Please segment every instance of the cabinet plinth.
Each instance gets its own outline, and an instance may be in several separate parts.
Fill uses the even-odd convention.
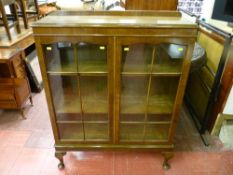
[[[57,156],[63,165],[62,155],[67,151],[84,150],[102,150],[108,149],[115,150],[130,149],[153,150],[162,152],[165,157],[164,167],[168,167],[168,159],[172,157],[173,143],[176,126],[183,97],[191,60],[193,48],[197,33],[196,25],[186,20],[177,12],[139,12],[135,11],[127,12],[64,12],[60,11],[52,14],[33,24],[33,28],[39,60],[42,72],[50,115],[51,122],[54,134]],[[179,49],[174,54],[169,51],[174,45]],[[57,22],[56,18],[65,18]]]

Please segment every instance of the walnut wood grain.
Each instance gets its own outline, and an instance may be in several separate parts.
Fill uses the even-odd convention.
[[[193,47],[197,36],[197,26],[183,18],[180,13],[174,12],[109,12],[67,12],[59,11],[33,24],[33,28],[39,60],[43,78],[50,116],[52,126],[54,134],[56,151],[60,152],[99,149],[109,150],[135,149],[161,151],[165,153],[165,165],[167,163],[172,151],[174,136],[181,106],[189,70],[192,54]],[[156,48],[157,45],[171,43],[179,44],[187,48],[184,52],[181,64],[174,67],[168,64],[164,67],[159,64],[155,66],[150,66],[146,73],[140,72],[137,67],[128,67],[123,72],[123,47],[140,44],[149,45]],[[70,65],[58,65],[67,57],[63,58],[57,49],[57,42],[64,42],[73,47],[77,47],[76,53],[73,57],[77,58],[81,51],[78,45],[86,45],[83,43],[99,44],[99,49],[107,48],[107,67],[102,65],[88,66],[89,73],[82,71],[78,65],[76,71]],[[74,100],[75,96],[72,97],[73,104],[68,105],[68,112],[60,111],[63,107],[55,108],[58,101],[54,94],[60,94],[60,92],[67,96],[66,88],[75,90],[71,92],[77,92],[79,87],[81,87],[79,94],[85,94],[82,98],[78,97]],[[94,80],[91,86],[82,89],[82,78],[86,76],[94,77],[100,82],[104,79],[108,80],[107,86],[108,100],[108,104],[102,103],[103,96],[98,95],[106,91],[101,88],[96,92]],[[147,102],[141,102],[141,96],[135,92],[132,97],[126,95],[132,93],[130,84],[130,78],[135,78],[138,83],[135,87],[149,89],[145,94]],[[107,121],[103,116],[95,120],[86,119],[84,115],[90,112],[96,117],[103,113],[109,117]],[[88,106],[85,110],[85,103],[82,100],[94,99],[97,95],[100,100]],[[150,76],[150,83],[143,85],[137,80],[146,76]],[[49,60],[57,59],[55,70],[51,69]],[[78,77],[78,81],[81,85],[74,85],[76,81],[69,81],[69,76]],[[58,83],[54,83],[52,76],[58,76]],[[80,102],[84,104],[81,108],[74,109],[75,106],[80,106]],[[86,58],[89,60],[93,50],[91,50]],[[86,127],[90,127],[92,123],[93,130],[85,130]],[[141,120],[135,120],[139,115],[143,116]],[[56,19],[63,18],[63,24]],[[154,52],[150,58],[152,59],[156,55]],[[70,64],[79,64],[77,60]],[[106,126],[108,129],[109,135],[106,135]],[[125,90],[129,84],[129,91]],[[122,121],[122,117],[125,117],[126,121]],[[154,108],[148,105],[157,105]],[[62,156],[57,156],[60,161]],[[158,72],[152,72],[155,68]],[[145,112],[149,114],[145,118]],[[146,126],[148,131],[144,132]],[[66,85],[70,82],[70,86]],[[150,95],[153,91],[154,95]],[[148,107],[144,107],[147,103]],[[69,111],[70,106],[72,111]]]

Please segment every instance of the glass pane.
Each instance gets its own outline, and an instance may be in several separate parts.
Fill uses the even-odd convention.
[[[95,73],[102,72],[107,72],[107,47],[104,45],[99,45],[87,43],[86,43],[83,42],[76,45],[77,51],[78,62],[79,68],[78,66],[79,72],[97,72]]]
[[[144,125],[142,124],[125,124],[121,123],[120,126],[120,140],[123,141],[142,141],[144,137],[143,135],[144,133],[143,134],[144,129]]]
[[[56,43],[47,45],[44,45],[44,49],[45,59],[48,73],[49,72],[68,73],[77,72],[77,64],[75,59],[73,46],[72,43],[66,42],[60,42]]]
[[[143,114],[121,114],[120,119],[121,122],[132,122],[130,123],[135,122],[144,122],[145,115]]]
[[[183,61],[186,51],[186,46],[174,44],[162,44],[155,46],[156,54],[156,56],[153,62],[153,73],[167,74],[174,73],[181,73],[181,70]]]
[[[57,113],[56,117],[57,119],[57,121],[78,121],[82,122],[82,117],[81,113]]]
[[[83,125],[78,123],[59,123],[58,126],[59,134],[61,139],[69,139],[73,140],[82,141],[84,140],[83,127]]]
[[[150,93],[149,96],[147,109],[149,114],[168,114],[172,113],[174,103],[178,85],[179,81],[179,77],[153,77],[151,81]]]
[[[122,70],[120,70],[124,73],[131,72],[145,72],[143,73],[149,72],[149,65],[151,64],[152,56],[152,48],[145,44],[132,44],[134,45],[127,46],[123,46],[122,51]]]
[[[107,124],[108,120],[108,113],[104,114],[100,114],[96,113],[90,114],[85,113],[84,116],[84,122],[106,122]]]
[[[85,138],[88,142],[88,140],[93,141],[108,141],[109,139],[109,129],[108,108],[108,93],[107,76],[81,76],[80,79],[81,89],[82,103],[84,122]]]
[[[53,75],[49,75],[51,91],[52,95],[53,102],[56,114],[57,113],[58,114],[62,113],[64,118],[65,115],[70,115],[65,113],[81,113],[80,102],[80,98],[78,94],[78,86],[77,77],[75,76],[65,76]]]
[[[101,140],[105,141],[109,140],[109,126],[108,124],[100,123],[86,123],[84,124],[85,130],[85,139],[88,140],[97,140],[101,141]]]
[[[122,76],[121,85],[121,113],[127,114],[132,113],[145,113],[146,111],[146,100],[148,84],[148,77],[142,77],[140,76],[138,77]]]
[[[168,139],[169,127],[171,125],[167,124],[147,124],[146,127],[145,140],[166,140]]]
[[[170,115],[164,114],[148,114],[147,118],[147,122],[171,122],[171,117],[172,117],[170,113]]]
[[[82,104],[84,115],[90,113],[108,113],[108,95],[107,76],[81,76],[80,78],[82,102]]]
[[[131,73],[136,74],[145,74],[149,73],[156,74],[172,74],[170,73],[180,74],[182,65],[186,50],[186,46],[174,44],[161,44],[157,45],[149,44],[133,44],[131,45],[122,47],[122,59],[121,61],[122,65],[121,70],[123,74],[127,74]]]

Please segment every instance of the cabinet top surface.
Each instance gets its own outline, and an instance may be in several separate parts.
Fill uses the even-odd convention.
[[[4,62],[10,60],[10,59],[21,51],[20,49],[10,49],[6,50],[0,50],[0,62]]]
[[[113,27],[136,28],[162,28],[160,27],[169,28],[173,27],[182,28],[196,28],[196,24],[182,17],[180,13],[175,11],[94,11],[96,12],[88,11],[58,11],[36,22],[31,26],[36,27],[105,27],[109,28]]]

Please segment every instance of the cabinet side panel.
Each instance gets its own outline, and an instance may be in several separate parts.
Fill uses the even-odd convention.
[[[47,104],[49,112],[51,124],[54,136],[55,142],[56,143],[58,142],[59,138],[57,124],[56,126],[55,113],[53,107],[52,99],[51,95],[51,91],[50,90],[48,78],[46,73],[46,69],[45,60],[42,47],[40,40],[40,37],[35,37],[35,42],[37,53],[39,60],[40,67],[42,75],[43,82],[45,91],[46,98],[47,100]]]
[[[176,129],[178,120],[179,118],[181,107],[183,100],[184,93],[188,77],[190,68],[191,60],[194,47],[194,42],[193,42],[190,41],[189,45],[188,43],[188,49],[186,53],[185,59],[182,68],[182,73],[180,78],[177,92],[176,96],[175,103],[173,110],[172,123],[172,125],[169,132],[169,141],[172,142],[173,142]]]

